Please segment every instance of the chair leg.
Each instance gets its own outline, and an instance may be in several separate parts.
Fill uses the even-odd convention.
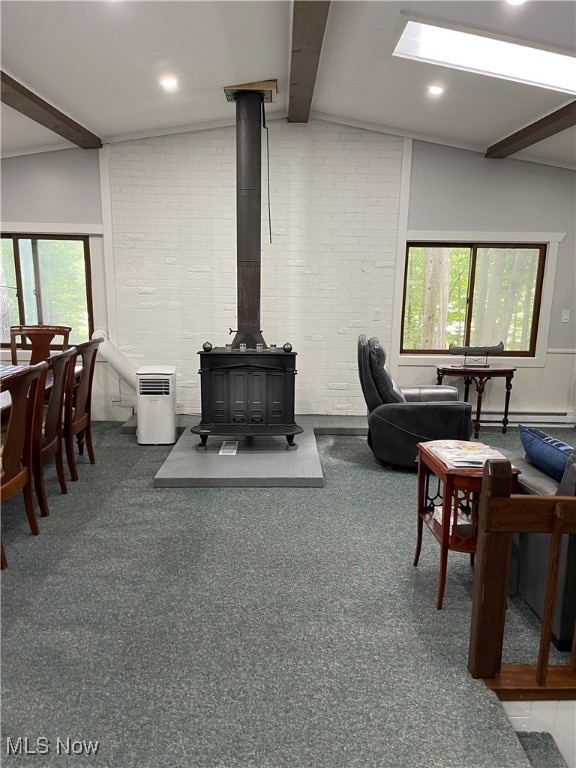
[[[84,432],[86,431],[82,430],[84,431],[78,433],[77,435],[77,439],[78,451],[80,456],[83,456],[84,442]]]
[[[68,466],[72,482],[73,481],[77,481],[79,479],[76,465],[74,453],[74,449],[73,436],[67,435],[65,439],[65,446]]]
[[[49,516],[49,509],[45,489],[43,467],[41,461],[35,461],[33,474],[34,476],[34,484],[41,515],[45,517]]]
[[[0,539],[0,569],[3,570],[7,568],[8,566],[7,559],[5,553],[3,542]]]
[[[59,482],[62,495],[63,494],[67,494],[67,487],[66,480],[64,472],[64,467],[62,451],[62,445],[60,445],[55,455],[55,463]]]
[[[23,493],[26,512],[31,532],[34,535],[39,535],[40,532],[34,508],[32,493],[32,485],[30,481],[23,487]]]
[[[95,464],[95,457],[92,440],[91,429],[91,425],[89,422],[85,431],[85,440],[89,458],[91,464]]]

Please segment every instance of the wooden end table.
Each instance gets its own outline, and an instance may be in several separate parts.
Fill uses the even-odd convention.
[[[479,500],[483,475],[483,465],[478,467],[455,467],[438,455],[435,450],[445,448],[452,449],[474,446],[481,448],[482,444],[453,440],[428,441],[418,444],[417,542],[413,566],[418,564],[422,543],[423,525],[427,526],[439,543],[441,551],[437,609],[442,609],[446,580],[448,551],[466,553],[470,554],[470,562],[473,567],[477,541]],[[494,458],[506,458],[501,454],[493,450]],[[519,470],[513,467],[514,481],[516,482]],[[437,479],[437,488],[432,490],[433,478]],[[493,451],[487,446],[483,446],[488,451]]]
[[[442,384],[444,376],[456,376],[463,377],[465,386],[464,401],[468,402],[469,391],[471,383],[475,384],[477,397],[476,410],[476,416],[473,421],[474,435],[477,439],[480,430],[481,420],[482,400],[485,388],[485,383],[492,378],[501,377],[506,378],[506,388],[504,412],[502,422],[502,432],[507,433],[509,403],[514,373],[517,369],[512,367],[497,365],[478,366],[459,364],[452,365],[436,365],[437,383]]]

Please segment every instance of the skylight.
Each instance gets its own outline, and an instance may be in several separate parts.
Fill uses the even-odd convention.
[[[397,56],[524,83],[576,95],[576,58],[570,56],[479,35],[475,33],[459,31],[409,20],[393,53]]]

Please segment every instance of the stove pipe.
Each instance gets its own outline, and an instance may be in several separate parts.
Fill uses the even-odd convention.
[[[267,348],[260,329],[261,259],[261,140],[263,96],[261,92],[240,90],[235,93],[236,109],[236,160],[237,218],[237,294],[238,328],[232,344],[232,349],[237,349],[241,343],[245,343],[248,349],[255,349],[258,342]]]

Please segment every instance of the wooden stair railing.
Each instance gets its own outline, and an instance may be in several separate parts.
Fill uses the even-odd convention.
[[[485,464],[479,514],[479,522],[468,663],[468,668],[473,678],[482,678],[501,700],[576,700],[576,631],[574,637],[570,660],[567,665],[549,666],[549,657],[562,535],[576,535],[576,497],[517,495],[511,495],[512,477],[510,461],[505,460],[490,460]],[[516,532],[551,534],[545,605],[542,623],[538,661],[536,665],[502,665],[502,655],[508,588],[512,535]]]

